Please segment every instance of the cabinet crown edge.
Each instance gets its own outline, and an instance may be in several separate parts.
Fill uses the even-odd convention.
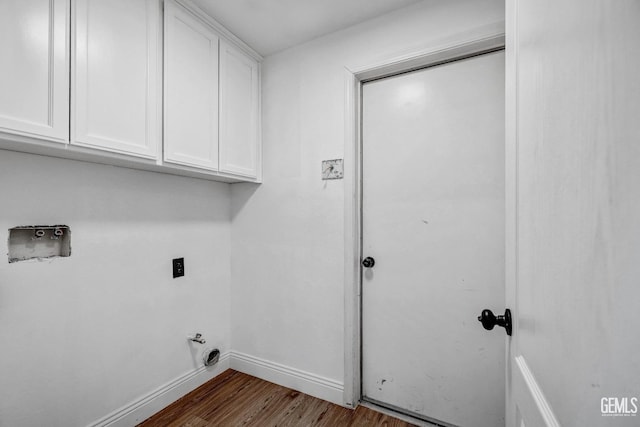
[[[214,29],[221,37],[229,42],[257,61],[262,62],[264,58],[256,51],[221,24],[214,18],[202,9],[191,0],[172,0],[183,7],[195,16]]]

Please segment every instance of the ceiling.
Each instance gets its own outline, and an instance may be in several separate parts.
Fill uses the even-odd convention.
[[[242,40],[262,55],[266,56],[313,39],[421,1],[422,0],[193,0],[193,2]]]

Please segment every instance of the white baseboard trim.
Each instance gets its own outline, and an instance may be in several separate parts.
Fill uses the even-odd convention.
[[[344,406],[343,396],[344,392],[344,386],[341,382],[270,361],[239,352],[232,351],[230,355],[230,368],[304,393],[339,405]]]
[[[143,421],[164,408],[229,368],[229,360],[230,352],[221,355],[219,361],[215,366],[211,367],[202,366],[179,377],[161,386],[147,394],[124,406],[116,410],[102,418],[88,425],[87,427],[129,427],[134,426]]]
[[[230,368],[310,395],[343,406],[344,387],[341,382],[263,359],[246,354],[232,351],[221,355],[219,362],[212,368],[201,367],[172,380],[147,394],[127,404],[91,424],[86,427],[130,427],[138,424],[166,407],[188,393]]]

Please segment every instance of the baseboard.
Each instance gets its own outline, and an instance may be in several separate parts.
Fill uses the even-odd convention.
[[[340,382],[314,374],[239,352],[232,351],[230,355],[230,368],[262,379],[273,383],[278,384],[333,403],[343,406],[344,385]]]
[[[228,352],[220,356],[219,362],[214,367],[207,367],[203,366],[187,373],[159,387],[151,392],[120,408],[100,419],[88,425],[88,427],[129,427],[134,426],[148,418],[163,409],[167,406],[229,368],[229,359],[230,353]]]
[[[86,427],[130,427],[138,424],[224,371],[230,368],[310,395],[343,406],[343,384],[337,381],[297,369],[242,353],[236,352],[227,352],[221,356],[219,361],[213,368],[201,367],[189,372],[161,386],[145,395],[90,424]]]

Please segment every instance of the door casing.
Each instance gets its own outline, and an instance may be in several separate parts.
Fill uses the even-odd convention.
[[[345,282],[344,383],[343,401],[345,407],[356,408],[360,402],[362,395],[361,357],[362,353],[361,328],[361,281],[362,203],[361,108],[361,90],[364,82],[441,64],[490,52],[505,49],[505,29],[500,24],[461,34],[441,44],[432,44],[409,54],[393,57],[374,63],[357,66],[345,67],[344,75],[345,89],[345,104],[344,207]]]

